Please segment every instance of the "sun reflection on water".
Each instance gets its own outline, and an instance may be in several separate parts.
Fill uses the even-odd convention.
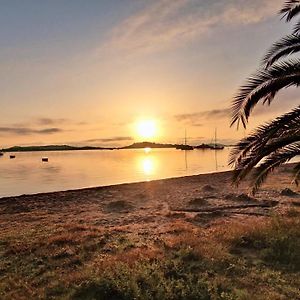
[[[142,162],[143,170],[146,176],[147,175],[153,175],[155,170],[154,165],[154,160],[150,157],[146,157],[148,158],[144,158]]]
[[[151,152],[152,149],[150,147],[146,147],[145,149],[144,147],[144,152],[147,153]]]
[[[139,161],[139,168],[142,172],[143,174],[147,176],[147,180],[149,180],[149,176],[151,176],[155,175],[156,171],[156,161],[154,157],[152,156],[147,156],[149,155],[142,157],[141,158]]]

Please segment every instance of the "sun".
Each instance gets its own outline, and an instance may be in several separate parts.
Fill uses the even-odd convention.
[[[137,123],[136,127],[138,135],[141,138],[152,138],[156,136],[157,129],[156,122],[153,120],[142,120]]]

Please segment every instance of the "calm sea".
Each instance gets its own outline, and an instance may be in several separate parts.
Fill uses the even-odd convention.
[[[0,197],[43,192],[47,192],[124,183],[144,181],[205,173],[228,170],[229,168],[227,164],[230,149],[226,148],[223,150],[204,150],[184,151],[173,149],[150,149],[101,151],[66,151],[44,152],[32,152],[14,153],[15,159],[9,159],[9,153],[5,153],[0,159]],[[45,156],[49,158],[49,162],[42,162],[41,158]]]

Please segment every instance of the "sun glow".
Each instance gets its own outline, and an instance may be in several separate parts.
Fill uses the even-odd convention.
[[[147,148],[144,148],[144,152],[147,154],[151,152],[153,150],[149,147],[145,147]]]
[[[150,176],[155,174],[155,161],[153,157],[149,156],[148,157],[144,157],[140,162],[140,164],[142,171],[146,176]]]
[[[142,120],[144,121],[139,121],[136,126],[137,133],[140,138],[152,138],[156,136],[157,129],[156,124],[156,122],[152,120]]]

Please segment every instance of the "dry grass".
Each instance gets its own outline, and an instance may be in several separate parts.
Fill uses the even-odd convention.
[[[178,286],[182,293],[191,293],[192,286],[196,283],[199,299],[216,299],[252,299],[254,290],[258,299],[286,299],[300,296],[296,289],[300,282],[297,274],[299,265],[297,261],[291,261],[295,255],[295,251],[300,251],[300,229],[299,218],[294,216],[269,220],[263,219],[248,220],[247,222],[224,222],[208,229],[200,228],[183,221],[171,222],[166,233],[160,238],[151,240],[142,245],[136,242],[136,238],[120,228],[116,230],[106,230],[94,227],[69,224],[63,228],[52,233],[45,232],[46,240],[41,234],[34,239],[30,239],[31,235],[25,236],[18,242],[16,237],[3,238],[0,247],[1,254],[0,267],[0,299],[58,298],[77,298],[84,295],[85,299],[92,299],[93,295],[111,290],[123,299],[132,299],[139,294],[139,279],[146,283],[152,296],[157,284],[160,299],[185,299],[175,296],[179,293]],[[152,299],[150,295],[143,294],[139,299]],[[285,248],[281,248],[280,240],[284,242]],[[181,286],[182,280],[186,280],[186,286]],[[201,278],[200,282],[195,283],[196,278]],[[129,285],[129,278],[135,282]],[[266,258],[266,252],[272,260]],[[290,252],[283,252],[286,248]],[[170,278],[168,274],[173,274]]]

